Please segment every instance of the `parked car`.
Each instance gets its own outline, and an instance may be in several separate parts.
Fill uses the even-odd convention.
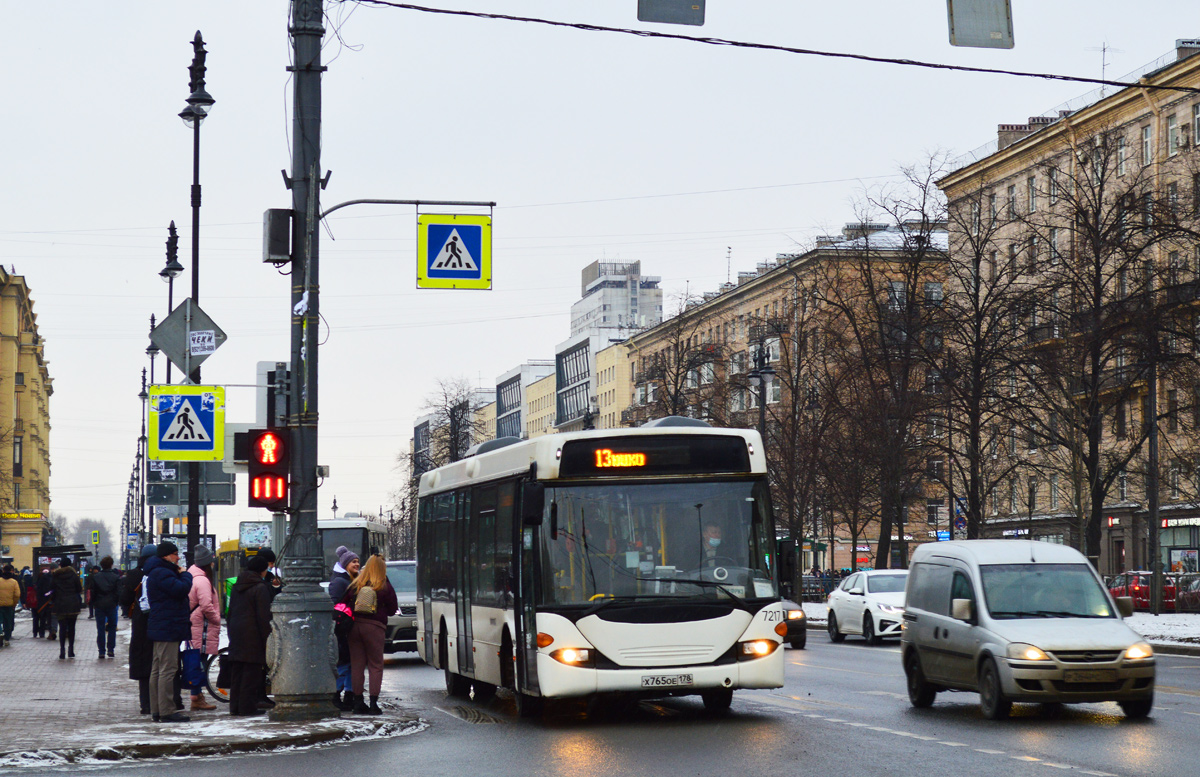
[[[416,561],[388,561],[386,565],[388,578],[397,595],[398,605],[397,613],[389,618],[385,634],[385,654],[403,651],[415,652],[417,648],[416,633],[417,621],[416,572]]]
[[[806,645],[807,629],[807,618],[802,606],[784,598],[782,602],[786,617],[787,632],[785,639],[790,646],[795,649],[804,649]]]
[[[1130,571],[1116,575],[1108,585],[1109,592],[1115,597],[1130,597],[1133,601],[1135,610],[1149,610],[1151,601],[1151,573],[1144,571]],[[1173,573],[1164,573],[1163,578],[1162,607],[1163,611],[1174,611],[1176,603],[1176,584],[1178,575]]]
[[[907,585],[901,651],[910,701],[914,707],[928,707],[942,690],[978,691],[983,714],[992,720],[1008,717],[1013,701],[1047,703],[1117,702],[1128,718],[1144,718],[1152,709],[1155,683],[1155,661],[1152,647],[1121,619],[1132,612],[1132,601],[1124,597],[1115,601],[1085,557],[1071,547],[1026,540],[971,540],[925,544],[915,549]]]
[[[1200,574],[1191,573],[1180,575],[1176,588],[1176,612],[1200,612]]]
[[[854,573],[843,580],[840,585],[829,594],[828,601],[829,610],[827,626],[831,641],[840,643],[847,634],[860,634],[869,644],[877,644],[884,637],[897,637],[901,634],[904,593],[908,571],[884,569]]]

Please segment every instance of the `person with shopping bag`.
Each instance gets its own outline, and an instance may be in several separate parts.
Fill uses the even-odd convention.
[[[189,594],[191,637],[188,656],[185,660],[185,669],[190,665],[196,665],[200,675],[188,678],[191,691],[191,711],[213,710],[217,707],[205,699],[203,692],[204,680],[202,661],[205,655],[214,656],[218,653],[220,637],[221,622],[219,597],[214,584],[213,553],[207,546],[199,545],[193,554],[192,564],[188,570],[192,577],[193,584]]]

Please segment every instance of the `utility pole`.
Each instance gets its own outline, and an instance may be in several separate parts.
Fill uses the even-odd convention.
[[[290,482],[291,532],[280,564],[286,585],[272,603],[273,637],[268,657],[276,705],[269,715],[275,721],[311,720],[338,715],[331,702],[336,680],[329,650],[332,638],[332,603],[319,586],[323,573],[322,552],[317,523],[318,399],[318,265],[319,193],[322,183],[320,163],[321,87],[321,44],[324,32],[321,0],[293,0],[290,30],[293,42],[293,151],[291,176],[287,183],[292,192],[291,305],[291,375],[288,423],[292,448]]]

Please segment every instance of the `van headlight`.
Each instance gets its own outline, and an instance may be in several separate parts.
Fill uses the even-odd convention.
[[[1153,658],[1153,651],[1152,646],[1145,642],[1139,642],[1126,649],[1123,656],[1127,660],[1143,660]]]
[[[1049,656],[1039,648],[1033,645],[1025,643],[1013,643],[1007,646],[1007,658],[1026,661],[1050,661]]]

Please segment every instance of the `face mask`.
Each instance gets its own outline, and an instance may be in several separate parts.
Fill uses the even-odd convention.
[[[711,548],[715,548],[719,546],[722,541],[718,538],[709,538],[708,543]]]

